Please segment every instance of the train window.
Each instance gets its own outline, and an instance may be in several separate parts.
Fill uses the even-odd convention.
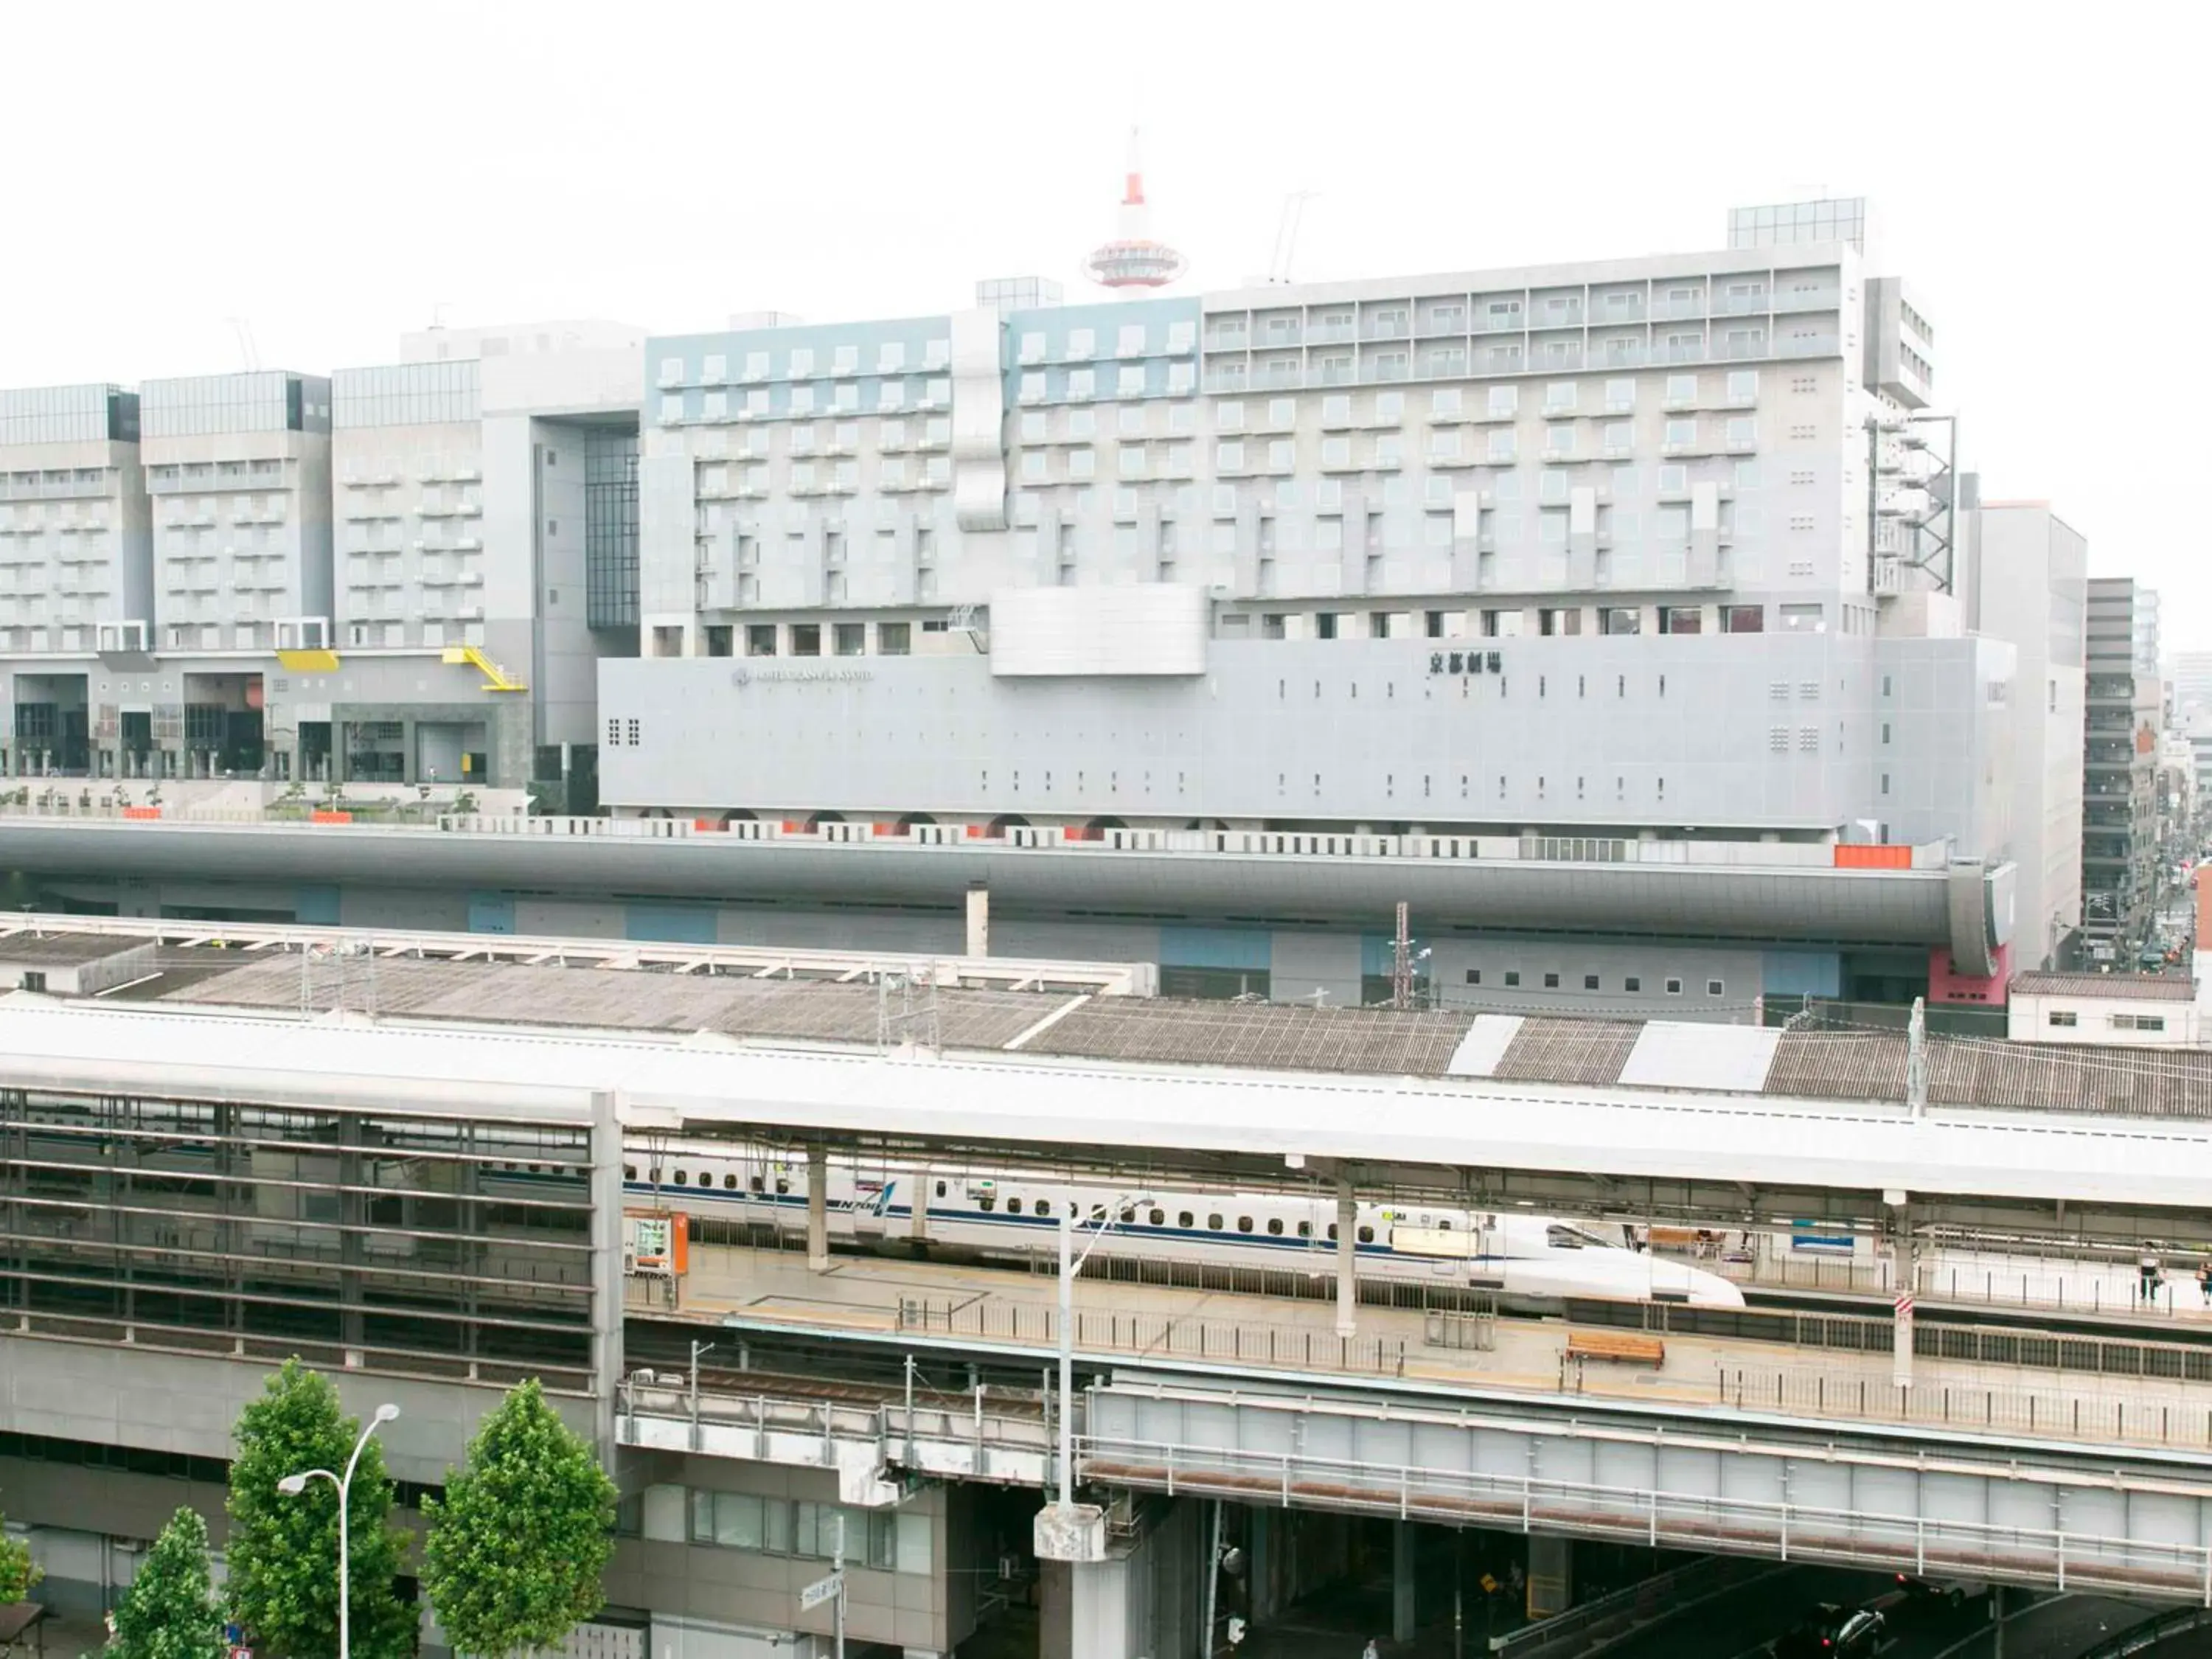
[[[1448,1218],[1438,1218],[1437,1224],[1437,1231],[1450,1231],[1452,1227],[1452,1221]]]
[[[1374,1228],[1369,1224],[1362,1224],[1357,1229],[1356,1238],[1358,1243],[1371,1243],[1374,1240]]]
[[[1549,1248],[1561,1249],[1579,1249],[1588,1242],[1583,1235],[1571,1226],[1556,1224],[1547,1227],[1547,1244]]]
[[[1337,1224],[1333,1222],[1327,1224],[1326,1236],[1329,1242],[1334,1243],[1337,1241],[1339,1235]]]
[[[662,1172],[659,1166],[653,1166],[648,1171],[647,1180],[655,1184],[659,1182]]]
[[[685,1185],[688,1180],[688,1176],[685,1170],[679,1169],[673,1173],[673,1184],[678,1186]]]
[[[1303,1239],[1311,1239],[1313,1233],[1313,1226],[1311,1221],[1301,1220],[1297,1224],[1296,1230],[1297,1237]]]
[[[996,1194],[986,1191],[975,1195],[976,1203],[981,1211],[988,1212],[994,1211],[996,1206]]]
[[[1090,1220],[1094,1224],[1103,1224],[1106,1218],[1106,1206],[1102,1204],[1095,1204],[1091,1207]]]
[[[1035,1214],[1039,1217],[1049,1217],[1052,1212],[1051,1200],[1041,1199],[1034,1201],[1032,1207]]]
[[[750,1176],[748,1183],[750,1191],[755,1194],[761,1194],[764,1192],[765,1184],[763,1177],[757,1173]]]
[[[1159,1208],[1152,1208],[1149,1212],[1149,1224],[1157,1227],[1164,1225],[1165,1212]]]
[[[1247,1216],[1241,1216],[1237,1218],[1237,1229],[1240,1233],[1250,1233],[1254,1228],[1253,1218]]]
[[[1182,1229],[1188,1230],[1193,1228],[1194,1221],[1194,1212],[1187,1211],[1179,1212],[1177,1225]]]
[[[940,1198],[945,1197],[947,1194],[947,1184],[945,1181],[939,1180],[935,1184],[935,1195]]]
[[[695,1185],[703,1188],[711,1188],[714,1183],[712,1173],[702,1170],[696,1175]]]
[[[735,1190],[738,1185],[738,1176],[733,1173],[727,1173],[723,1179],[723,1186],[726,1190]]]
[[[1222,1231],[1224,1224],[1224,1217],[1218,1212],[1212,1212],[1207,1216],[1206,1225],[1210,1231]]]
[[[1266,1224],[1267,1231],[1272,1236],[1281,1236],[1284,1231],[1282,1220],[1279,1218],[1269,1218]]]
[[[777,1194],[787,1195],[790,1193],[791,1188],[788,1177],[778,1176],[775,1182],[775,1190]]]
[[[1121,1224],[1126,1225],[1132,1224],[1135,1220],[1136,1212],[1133,1207],[1123,1207],[1120,1212],[1119,1221]]]
[[[637,1177],[636,1165],[626,1164],[623,1167],[623,1177],[625,1181],[635,1181]]]
[[[1018,1197],[1010,1197],[1007,1201],[1007,1213],[1012,1214],[1020,1214],[1023,1211],[1023,1200]]]

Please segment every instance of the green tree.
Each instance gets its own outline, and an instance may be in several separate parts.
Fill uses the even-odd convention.
[[[231,1525],[226,1548],[230,1610],[258,1651],[278,1659],[327,1659],[337,1652],[337,1492],[331,1480],[311,1480],[296,1496],[278,1492],[280,1480],[316,1468],[342,1474],[360,1432],[359,1421],[343,1413],[332,1383],[293,1358],[268,1380],[264,1395],[244,1407],[234,1430],[239,1452],[232,1463],[227,1505]],[[405,1659],[415,1645],[416,1616],[393,1592],[407,1539],[388,1522],[393,1492],[378,1442],[371,1439],[356,1465],[349,1500],[350,1646],[354,1659]]]
[[[445,1499],[423,1505],[431,1526],[424,1550],[423,1584],[440,1624],[459,1652],[488,1659],[553,1645],[603,1606],[601,1577],[611,1551],[617,1487],[601,1469],[589,1444],[561,1422],[533,1379],[514,1389],[482,1425],[469,1446],[466,1468],[449,1473]]]
[[[114,1615],[114,1636],[106,1653],[112,1659],[222,1659],[226,1651],[222,1613],[212,1589],[206,1524],[197,1510],[181,1506],[157,1537]]]
[[[0,1605],[23,1601],[43,1577],[43,1571],[32,1559],[27,1544],[0,1531]]]

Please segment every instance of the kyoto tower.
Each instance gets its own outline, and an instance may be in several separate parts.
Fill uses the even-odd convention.
[[[1094,282],[1111,289],[1164,287],[1180,277],[1188,267],[1182,253],[1150,238],[1148,209],[1144,192],[1137,129],[1131,128],[1124,197],[1120,205],[1116,238],[1096,249],[1085,262],[1085,273]]]

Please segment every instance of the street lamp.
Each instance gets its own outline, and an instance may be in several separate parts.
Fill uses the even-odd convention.
[[[1077,1207],[1072,1193],[1064,1206],[1059,1234],[1059,1388],[1058,1457],[1059,1486],[1057,1506],[1064,1516],[1073,1506],[1073,1475],[1072,1422],[1072,1384],[1073,1336],[1073,1279],[1115,1224],[1115,1211],[1150,1202],[1146,1197],[1125,1195],[1103,1206],[1100,1218],[1090,1224],[1094,1229],[1093,1238],[1079,1257],[1073,1253]]]
[[[279,1480],[277,1491],[290,1497],[301,1494],[311,1479],[320,1478],[331,1481],[338,1494],[337,1543],[338,1624],[337,1659],[349,1659],[349,1505],[350,1483],[362,1453],[379,1426],[399,1417],[399,1408],[392,1403],[379,1404],[367,1425],[363,1428],[342,1475],[320,1468],[295,1473]]]

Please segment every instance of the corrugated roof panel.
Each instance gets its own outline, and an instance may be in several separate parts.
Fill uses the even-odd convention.
[[[1619,1077],[1621,1084],[1651,1087],[1755,1092],[1763,1089],[1782,1035],[1781,1030],[1683,1022],[1653,1022],[1645,1025]]]
[[[1525,1018],[1492,1075],[1503,1081],[1601,1085],[1614,1083],[1643,1026],[1637,1022],[1530,1017]]]
[[[1480,1078],[1492,1077],[1523,1022],[1520,1016],[1485,1014],[1477,1016],[1452,1056],[1447,1068],[1447,1075]]]
[[[1145,1063],[1212,1065],[1316,1072],[1443,1076],[1471,1021],[1466,1013],[1400,1012],[1385,1009],[1315,1008],[1292,1005],[1144,999],[1094,999],[1025,1044],[1024,1053]]]
[[[1765,1094],[1857,1100],[1902,1101],[1905,1097],[1906,1040],[1901,1033],[1784,1032],[1763,1088]]]

